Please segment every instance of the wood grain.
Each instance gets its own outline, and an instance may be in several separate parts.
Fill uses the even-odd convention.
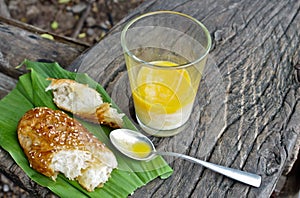
[[[15,85],[17,82],[17,80],[8,76],[4,75],[5,74],[0,73],[0,98],[2,98],[7,95],[10,91],[11,90],[15,87]]]
[[[41,34],[49,33],[42,30],[26,24],[22,23],[16,21],[11,19],[9,20],[0,16],[0,66],[0,72],[4,73],[14,78],[16,78],[20,75],[26,72],[24,68],[20,69],[16,69],[16,65],[17,66],[22,63],[25,58],[31,60],[42,60],[47,61],[58,62],[64,67],[69,66],[70,63],[85,50],[88,46],[74,41],[70,39],[65,39],[65,38],[54,35],[54,41],[47,39],[41,37]]]

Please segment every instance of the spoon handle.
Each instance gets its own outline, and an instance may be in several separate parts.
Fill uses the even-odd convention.
[[[261,183],[261,176],[251,173],[243,171],[236,169],[226,167],[208,162],[207,162],[182,154],[170,152],[164,152],[156,151],[155,154],[161,155],[165,155],[170,156],[179,157],[187,160],[201,165],[216,172],[241,182],[255,187],[259,187]]]

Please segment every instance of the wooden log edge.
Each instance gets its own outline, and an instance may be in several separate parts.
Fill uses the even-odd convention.
[[[92,47],[88,43],[80,41],[70,37],[61,36],[57,34],[47,31],[44,30],[35,26],[21,22],[17,20],[11,18],[7,18],[0,15],[0,23],[4,23],[11,26],[17,27],[19,28],[35,34],[48,34],[53,36],[55,41],[57,42],[66,44],[70,46],[78,48],[78,50],[84,50],[89,47]]]

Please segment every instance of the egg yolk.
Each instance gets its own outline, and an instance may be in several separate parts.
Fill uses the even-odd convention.
[[[141,142],[137,142],[133,144],[132,147],[132,152],[138,156],[141,157],[146,157],[150,154],[151,150],[151,148],[147,143]]]
[[[192,88],[191,81],[190,77],[188,73],[185,69],[172,69],[168,70],[157,68],[144,67],[139,70],[137,81],[137,88],[133,92],[133,98],[135,102],[135,107],[137,111],[149,111],[161,114],[165,113],[169,114],[174,113],[179,110],[184,106],[188,104],[192,101],[194,97]],[[156,61],[151,63],[160,66],[170,67],[177,66],[177,64],[169,61]]]

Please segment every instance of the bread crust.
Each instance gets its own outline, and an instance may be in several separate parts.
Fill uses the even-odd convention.
[[[18,135],[18,139],[23,150],[29,161],[31,167],[43,174],[54,179],[55,179],[58,173],[51,166],[53,156],[60,151],[75,151],[73,150],[85,151],[91,154],[93,159],[92,161],[86,163],[92,163],[88,166],[93,166],[93,163],[103,164],[112,169],[117,167],[117,161],[113,153],[81,124],[76,120],[70,117],[64,112],[59,110],[55,110],[45,107],[37,107],[26,112],[19,122],[17,131]],[[87,189],[91,191],[92,189]]]

